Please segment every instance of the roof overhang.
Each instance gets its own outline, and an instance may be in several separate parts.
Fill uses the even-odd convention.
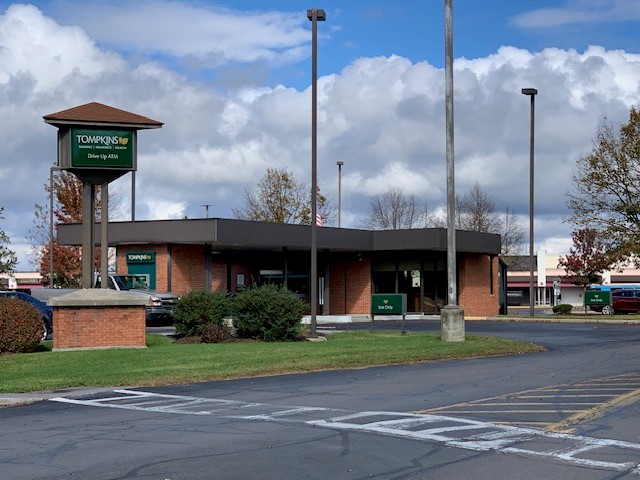
[[[205,219],[138,221],[134,222],[109,222],[108,241],[110,246],[133,244],[210,244],[214,250],[240,250],[245,249],[280,250],[284,248],[295,250],[310,250],[311,231],[310,226],[278,223],[249,221],[232,219],[209,218]],[[326,227],[317,228],[318,250],[360,252],[426,250],[447,251],[446,229],[435,228],[381,231]],[[500,254],[500,235],[477,232],[456,231],[457,252],[496,255]],[[59,224],[58,229],[58,243],[65,245],[82,245],[81,224]],[[99,223],[95,231],[95,239],[99,238]]]

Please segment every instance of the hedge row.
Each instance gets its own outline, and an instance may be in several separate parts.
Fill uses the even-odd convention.
[[[182,297],[174,311],[174,320],[177,334],[181,336],[201,336],[204,341],[220,341],[225,339],[225,333],[230,334],[230,327],[225,319],[233,318],[233,326],[238,337],[256,339],[267,341],[284,341],[297,339],[302,332],[301,321],[304,312],[305,304],[296,294],[284,288],[273,285],[264,285],[245,290],[232,296],[217,292],[193,291]]]

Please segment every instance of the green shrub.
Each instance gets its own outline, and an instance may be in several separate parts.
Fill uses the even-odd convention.
[[[553,307],[553,313],[555,314],[566,315],[571,314],[573,306],[569,304],[560,304]]]
[[[234,312],[234,324],[237,329],[237,335],[242,338],[253,338],[268,341],[274,341],[293,340],[299,337],[301,332],[301,321],[304,309],[304,302],[289,290],[273,285],[265,285],[248,289],[236,295],[233,300]]]
[[[25,353],[34,351],[42,339],[43,335],[44,326],[41,315],[37,308],[22,300],[11,298],[0,298],[0,354],[9,353]]]
[[[217,292],[193,291],[181,298],[173,312],[174,321],[177,334],[187,336],[199,335],[202,328],[206,325],[212,324],[223,326],[223,318],[231,313],[232,308],[230,299],[225,293]]]

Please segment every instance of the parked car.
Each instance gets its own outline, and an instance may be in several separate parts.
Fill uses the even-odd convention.
[[[42,340],[43,342],[53,333],[53,308],[49,306],[44,302],[31,295],[22,292],[9,290],[7,291],[0,291],[0,297],[5,297],[18,299],[30,304],[38,309],[42,317],[44,329]]]
[[[180,297],[174,293],[151,290],[137,275],[131,274],[108,274],[108,289],[113,289],[119,291],[127,291],[147,296],[149,301],[146,307],[146,320],[147,324],[162,322],[172,322],[172,313]],[[101,287],[101,277],[97,276],[95,285],[96,289]]]
[[[611,304],[602,306],[591,306],[590,309],[596,311],[602,312],[604,314],[631,313],[636,313],[640,312],[640,289],[620,289],[611,291]]]

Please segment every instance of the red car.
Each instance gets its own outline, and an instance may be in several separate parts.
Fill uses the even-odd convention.
[[[603,314],[626,313],[636,313],[640,312],[640,289],[620,289],[620,290],[611,290],[611,305],[609,306],[600,307]]]

